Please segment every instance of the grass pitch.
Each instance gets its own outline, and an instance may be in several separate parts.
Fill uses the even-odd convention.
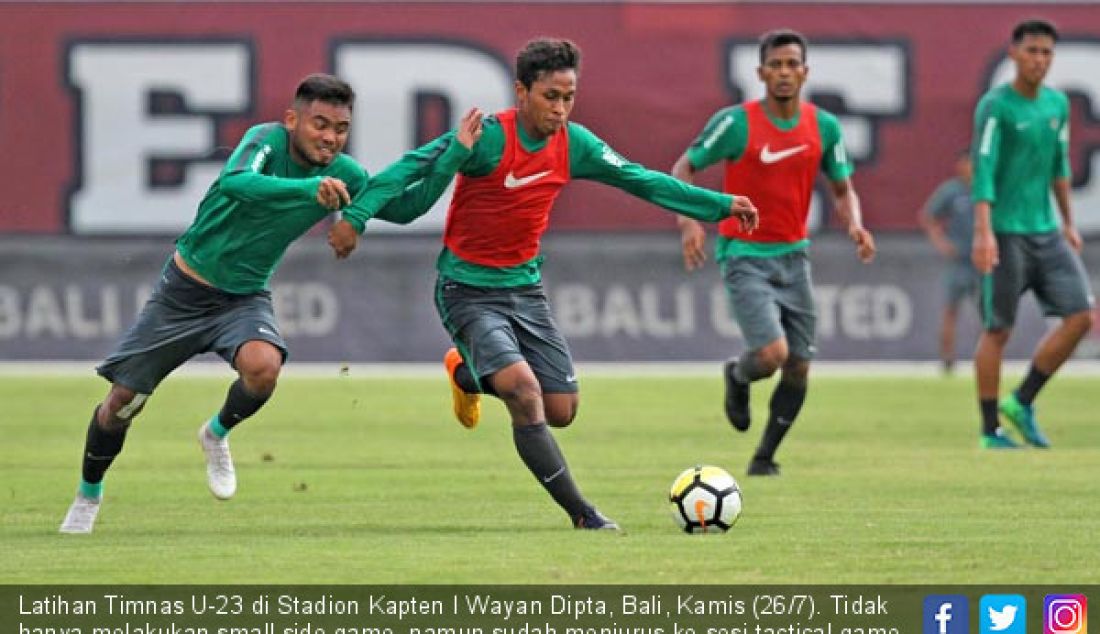
[[[138,420],[106,481],[105,503],[94,535],[59,535],[56,530],[76,487],[86,422],[107,384],[97,378],[5,377],[0,383],[4,436],[0,447],[2,583],[729,583],[1098,583],[1095,554],[1100,551],[1100,505],[1095,504],[1100,447],[1093,378],[1057,376],[1040,398],[1041,418],[1055,447],[1050,451],[980,452],[977,448],[977,416],[971,377],[877,378],[813,377],[807,406],[777,458],[785,466],[782,478],[752,480],[742,475],[765,420],[770,383],[753,386],[754,424],[747,434],[734,433],[721,414],[721,386],[716,376],[582,377],[581,413],[573,427],[555,433],[585,494],[626,529],[623,535],[576,532],[517,458],[503,405],[489,398],[479,429],[467,432],[451,419],[448,388],[442,378],[285,378],[268,406],[231,435],[240,484],[236,499],[219,503],[208,493],[195,429],[220,406],[228,379],[184,377],[167,379]],[[746,509],[735,528],[723,536],[691,536],[676,532],[666,501],[668,486],[682,468],[708,462],[728,468],[743,486]]]

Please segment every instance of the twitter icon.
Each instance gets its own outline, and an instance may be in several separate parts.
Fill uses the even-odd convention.
[[[1026,599],[1021,595],[982,595],[979,606],[979,627],[980,634],[1026,634]]]

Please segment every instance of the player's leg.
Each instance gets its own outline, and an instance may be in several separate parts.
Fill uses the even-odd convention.
[[[978,341],[974,360],[981,424],[980,446],[989,449],[1004,449],[1018,447],[1017,443],[1006,435],[1000,425],[998,414],[998,402],[1000,378],[1004,349],[1010,337],[1020,297],[1026,287],[1026,272],[1019,242],[1012,236],[998,234],[999,263],[990,274],[984,275],[981,280],[979,295],[979,312],[983,328]]]
[[[232,299],[232,305],[217,318],[211,347],[230,363],[238,373],[238,378],[230,385],[220,410],[199,427],[198,436],[207,464],[207,482],[212,494],[219,499],[230,499],[237,489],[237,479],[228,441],[230,431],[255,414],[269,400],[275,389],[280,371],[286,357],[286,345],[279,333],[269,296],[263,293],[251,296]]]
[[[573,422],[579,406],[579,386],[570,350],[567,343],[554,322],[546,296],[541,286],[517,289],[513,296],[510,324],[520,351],[531,374],[523,376],[527,381],[533,375],[540,395],[543,425],[531,418],[521,419],[513,415],[513,426],[518,422],[528,424],[514,427],[516,446],[525,462],[547,490],[569,515],[575,527],[585,529],[618,529],[617,524],[602,515],[582,496],[562,453],[546,426],[564,428]],[[495,380],[493,388],[500,387]]]
[[[939,336],[939,355],[944,373],[949,375],[953,372],[956,360],[956,330],[959,308],[964,298],[975,291],[975,284],[974,269],[969,263],[956,260],[950,263],[944,277],[944,306],[941,316],[941,324]]]
[[[811,360],[815,353],[816,315],[809,258],[803,250],[779,257],[775,263],[783,266],[783,274],[776,278],[782,281],[775,285],[776,299],[781,309],[781,322],[787,344],[780,377],[769,402],[769,417],[759,445],[748,468],[748,475],[779,475],[779,467],[774,460],[775,452],[795,422],[806,399],[808,374]]]
[[[741,330],[747,349],[738,358],[728,360],[722,368],[725,387],[724,408],[728,421],[739,431],[747,430],[751,421],[749,401],[751,383],[770,376],[784,364],[788,355],[788,344],[782,327],[780,309],[777,302],[776,289],[772,282],[780,265],[772,258],[747,258],[731,257],[722,261],[722,272],[733,315]]]
[[[939,348],[939,354],[943,370],[945,374],[951,374],[954,370],[956,353],[955,352],[955,337],[957,318],[958,313],[957,304],[949,304],[945,306],[941,316],[941,322]]]
[[[1092,300],[1083,266],[1079,258],[1057,233],[1029,237],[1031,270],[1033,277],[1032,287],[1046,315],[1062,318],[1060,323],[1041,340],[1035,351],[1025,377],[1018,388],[1001,400],[1000,409],[1029,443],[1038,447],[1049,447],[1049,442],[1038,427],[1033,402],[1049,379],[1071,355],[1080,341],[1093,327]]]
[[[490,372],[489,368],[482,368],[466,341],[474,340],[495,329],[507,326],[506,312],[508,308],[492,290],[473,287],[441,277],[436,282],[434,302],[437,312],[456,346],[445,351],[443,362],[451,389],[453,414],[460,424],[467,429],[473,429],[479,424],[481,412],[480,394],[493,391],[491,387],[484,379]],[[490,364],[496,361],[483,358],[479,360]]]
[[[201,349],[203,322],[189,313],[191,303],[182,298],[179,274],[165,269],[151,297],[115,349],[96,370],[112,384],[107,396],[95,409],[87,430],[82,465],[82,477],[75,502],[61,527],[62,532],[88,533],[92,531],[102,496],[104,475],[123,448],[130,424],[161,380]]]

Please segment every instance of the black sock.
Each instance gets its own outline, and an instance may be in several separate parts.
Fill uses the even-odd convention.
[[[989,435],[995,434],[1000,426],[998,416],[997,399],[980,399],[979,403],[982,422],[982,433]]]
[[[248,392],[240,378],[238,378],[229,388],[224,405],[218,415],[220,424],[228,431],[252,415],[262,407],[270,397],[271,393],[264,395],[255,395]]]
[[[91,421],[88,428],[82,466],[82,479],[89,484],[96,484],[102,481],[105,473],[122,449],[129,423],[117,431],[110,432],[103,430],[97,422],[97,415],[99,407],[93,412]]]
[[[747,350],[738,358],[736,370],[733,374],[733,379],[740,383],[750,383],[768,376],[763,370],[758,362],[755,351]]]
[[[479,393],[483,390],[479,386],[472,373],[468,364],[464,362],[457,366],[454,373],[454,379],[457,385],[464,391],[468,393]]]
[[[1015,393],[1018,401],[1026,406],[1030,406],[1039,392],[1051,376],[1038,370],[1033,363],[1029,367],[1028,372],[1023,381],[1017,389]]]
[[[533,425],[513,426],[514,442],[517,450],[524,463],[553,498],[572,518],[576,518],[584,509],[587,504],[577,487],[555,440],[544,421]]]
[[[774,457],[774,453],[796,419],[804,403],[807,392],[806,380],[786,381],[781,380],[776,387],[770,399],[770,415],[759,446],[756,451],[753,459],[770,460]]]

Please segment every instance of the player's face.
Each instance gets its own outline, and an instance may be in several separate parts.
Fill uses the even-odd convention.
[[[516,81],[517,111],[525,130],[538,138],[546,138],[557,132],[567,121],[574,104],[577,87],[577,76],[575,71],[570,69],[544,73],[534,82],[529,89],[520,82]]]
[[[767,94],[770,98],[780,101],[788,101],[798,98],[801,88],[807,77],[808,69],[803,60],[803,51],[799,45],[793,43],[772,48],[767,51],[763,64],[758,68],[758,76],[765,84]]]
[[[1010,54],[1016,65],[1017,77],[1029,84],[1036,85],[1041,83],[1048,71],[1053,60],[1054,52],[1054,39],[1047,35],[1028,34],[1017,44],[1013,44],[1010,48]]]
[[[322,167],[330,164],[346,145],[351,119],[351,109],[345,105],[337,105],[319,101],[314,101],[306,106],[296,106],[286,112],[285,122],[290,134],[290,152],[293,160],[303,166]]]

